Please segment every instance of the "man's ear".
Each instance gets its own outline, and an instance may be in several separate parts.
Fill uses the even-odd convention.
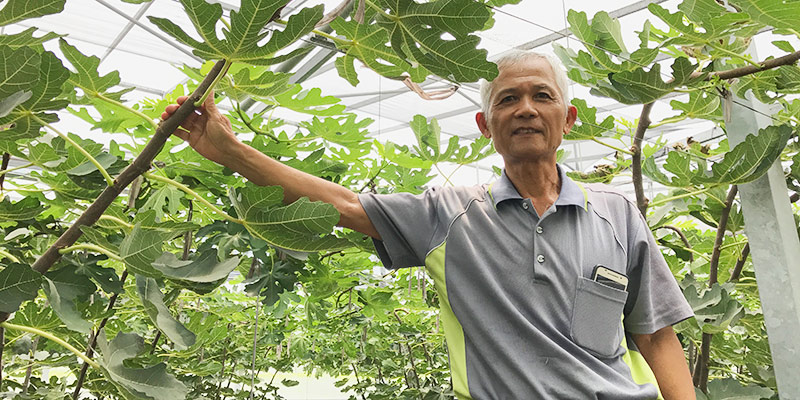
[[[478,112],[475,117],[477,125],[483,136],[487,138],[487,139],[491,139],[491,134],[488,128],[488,122],[483,112]]]
[[[577,108],[573,105],[568,106],[565,124],[563,133],[564,135],[568,134],[575,123],[577,118]]]

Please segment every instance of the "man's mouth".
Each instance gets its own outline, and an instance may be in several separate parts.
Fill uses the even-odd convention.
[[[540,130],[535,128],[526,127],[522,127],[524,128],[519,128],[515,129],[512,133],[516,135],[517,134],[539,134],[544,133]]]

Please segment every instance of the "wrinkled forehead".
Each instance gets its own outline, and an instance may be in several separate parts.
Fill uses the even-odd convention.
[[[492,83],[493,88],[492,92],[492,96],[502,91],[523,85],[528,86],[545,87],[557,92],[558,88],[555,74],[549,62],[545,58],[532,56],[524,59],[513,62],[509,62],[498,65],[499,74]]]

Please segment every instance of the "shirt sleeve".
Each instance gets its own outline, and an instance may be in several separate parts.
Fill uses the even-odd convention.
[[[383,240],[374,240],[375,247],[382,262],[386,268],[398,268],[416,266],[423,266],[425,258],[431,246],[432,239],[437,227],[437,205],[440,194],[438,188],[431,188],[419,195],[415,195],[408,193],[401,193],[384,195],[368,194],[360,194],[359,199],[371,222]]]
[[[670,326],[694,316],[693,311],[683,295],[644,219],[635,211],[637,215],[631,219],[631,231],[636,232],[629,237],[629,249],[628,254],[629,270],[629,296],[625,309],[626,313],[624,321],[626,330],[635,334],[649,334],[667,326]]]

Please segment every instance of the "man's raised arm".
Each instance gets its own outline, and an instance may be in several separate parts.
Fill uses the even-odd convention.
[[[193,149],[206,158],[239,173],[255,184],[263,186],[281,186],[284,190],[284,202],[290,203],[304,196],[313,201],[321,201],[331,204],[337,209],[341,216],[337,225],[355,230],[377,239],[380,237],[354,192],[340,185],[289,167],[271,158],[238,140],[233,133],[229,119],[220,113],[215,104],[212,92],[196,113],[192,114],[180,125],[187,130],[178,129],[173,134],[188,142]],[[162,115],[162,119],[167,120],[187,98],[183,96],[177,99],[178,104],[168,105]]]

